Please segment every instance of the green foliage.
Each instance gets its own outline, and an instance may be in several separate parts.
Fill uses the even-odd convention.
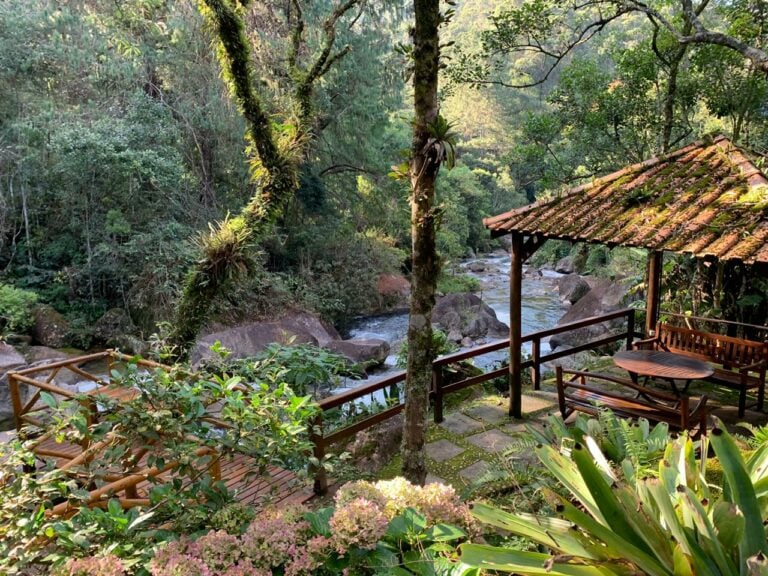
[[[545,553],[519,551],[467,543],[460,547],[462,561],[470,565],[519,574],[619,574],[633,573],[656,574],[762,574],[765,567],[764,555],[768,547],[763,523],[768,515],[768,496],[764,488],[768,458],[768,445],[762,445],[747,459],[743,458],[732,438],[725,430],[716,427],[710,437],[711,445],[723,468],[725,483],[721,490],[708,484],[704,476],[709,441],[703,440],[698,459],[692,441],[684,435],[667,444],[657,477],[625,483],[620,480],[592,438],[585,435],[584,444],[576,443],[567,458],[549,445],[535,450],[542,463],[570,493],[568,498],[551,494],[561,519],[503,512],[486,505],[475,506],[472,514],[485,523],[529,538],[554,552],[555,556]]]
[[[339,376],[348,372],[348,361],[342,356],[311,344],[298,344],[290,340],[287,344],[274,343],[267,346],[262,352],[251,358],[219,362],[208,365],[206,369],[221,373],[226,373],[234,377],[242,378],[247,381],[278,380],[287,384],[297,395],[316,394],[321,390],[326,390],[338,383]]]
[[[460,349],[455,343],[449,340],[446,333],[434,327],[432,333],[432,347],[435,357],[452,353]],[[397,355],[396,365],[401,368],[406,368],[409,351],[407,341],[403,341]]]
[[[190,373],[182,368],[147,372],[130,363],[123,372],[113,372],[111,385],[135,390],[133,399],[120,402],[105,396],[94,397],[99,409],[98,422],[92,423],[86,412],[94,400],[58,402],[46,392],[41,400],[51,409],[50,434],[59,441],[108,444],[95,458],[65,472],[44,466],[32,474],[22,469],[35,459],[18,441],[2,447],[0,455],[0,535],[0,572],[23,573],[37,566],[108,552],[121,558],[129,566],[147,561],[156,545],[164,540],[211,527],[237,527],[247,522],[249,514],[235,506],[225,484],[212,480],[210,453],[200,455],[196,451],[205,446],[220,458],[243,453],[253,463],[244,474],[255,481],[272,465],[305,472],[310,445],[307,428],[317,411],[307,397],[296,396],[276,368],[248,381],[240,376]],[[151,508],[125,510],[114,500],[104,509],[77,508],[88,496],[88,488],[114,470],[123,470],[135,452],[146,450],[146,466],[161,469],[170,463],[176,463],[161,479],[148,476]],[[45,514],[57,504],[68,500],[77,512],[71,517],[53,517]],[[217,405],[216,417],[228,424],[224,427],[202,418],[210,405]],[[25,432],[33,438],[40,430],[30,429]]]
[[[437,291],[443,294],[458,293],[471,293],[478,292],[481,288],[481,283],[476,277],[465,274],[446,273],[444,269],[438,280],[437,287]]]
[[[550,416],[548,420],[549,426],[541,430],[537,428],[529,426],[528,431],[538,443],[544,443],[563,448],[573,447],[575,442],[584,444],[588,435],[610,462],[621,470],[626,481],[631,483],[640,478],[655,475],[654,468],[663,455],[670,438],[669,426],[665,423],[658,423],[652,428],[647,420],[642,418],[635,423],[617,416],[611,410],[602,410],[597,419],[578,413],[572,425],[566,426],[558,416]]]
[[[32,308],[37,301],[37,295],[32,292],[14,287],[8,284],[0,283],[0,332],[4,333],[13,332],[25,332],[33,323]]]

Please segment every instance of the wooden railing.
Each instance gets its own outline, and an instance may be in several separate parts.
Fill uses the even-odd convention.
[[[63,360],[15,372],[8,373],[8,382],[17,430],[26,424],[38,426],[45,424],[30,414],[48,409],[41,401],[41,394],[45,391],[57,399],[73,400],[83,395],[74,390],[65,388],[58,381],[62,373],[68,371],[77,376],[82,382],[89,381],[96,385],[93,396],[110,385],[109,376],[105,377],[89,372],[82,367],[85,365],[106,360],[106,371],[108,375],[118,366],[130,363],[149,369],[160,368],[168,370],[169,366],[130,356],[111,350],[100,352]],[[22,400],[21,385],[29,386],[33,394],[25,401]]]
[[[627,308],[607,314],[588,318],[549,329],[523,335],[521,343],[531,343],[532,356],[522,362],[522,367],[531,369],[533,388],[539,390],[541,382],[541,364],[581,352],[595,349],[615,342],[624,341],[629,349],[634,338],[643,335],[635,332],[635,310]],[[382,422],[396,415],[404,409],[404,403],[398,398],[376,414],[366,415],[350,424],[324,434],[324,415],[332,410],[361,402],[367,397],[404,383],[406,375],[404,370],[381,380],[319,401],[321,411],[315,422],[312,434],[314,449],[314,458],[321,464],[327,453],[327,448],[359,432]],[[485,345],[437,358],[433,363],[433,380],[430,395],[433,405],[433,416],[436,423],[443,421],[444,399],[447,395],[499,377],[509,377],[509,368],[505,366],[457,381],[445,384],[445,368],[450,365],[509,348],[509,340],[505,339]],[[625,319],[625,328],[614,334],[564,350],[541,354],[542,339],[618,319]],[[322,466],[314,466],[314,491],[319,494],[326,493],[328,484],[326,474]]]

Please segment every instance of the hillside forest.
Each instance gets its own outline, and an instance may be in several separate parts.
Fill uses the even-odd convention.
[[[211,231],[226,230],[254,194],[253,139],[223,76],[210,25],[194,0],[5,0],[0,3],[0,310],[4,333],[23,333],[31,322],[28,310],[34,303],[51,306],[69,321],[68,345],[85,349],[97,344],[93,326],[108,310],[123,309],[146,340],[171,320],[188,273],[210,245]],[[512,209],[711,134],[722,133],[758,155],[768,152],[768,83],[765,70],[730,47],[703,43],[681,44],[641,12],[628,12],[607,21],[587,21],[594,13],[558,12],[558,3],[464,0],[451,7],[451,22],[442,29],[441,111],[451,159],[437,178],[438,225],[437,246],[442,262],[441,292],[468,288],[452,266],[469,255],[504,247],[483,229],[482,218]],[[382,276],[409,275],[410,245],[409,183],[401,177],[411,144],[412,70],[408,43],[412,4],[389,0],[351,1],[343,12],[335,3],[270,0],[250,3],[244,19],[260,98],[274,138],[296,147],[296,190],[258,233],[246,239],[245,274],[216,293],[207,326],[274,317],[287,308],[306,308],[342,328],[355,316],[388,309],[376,288]],[[758,272],[747,282],[745,272],[671,257],[667,262],[669,307],[763,324],[768,316],[768,281]],[[701,19],[735,39],[764,50],[768,39],[766,2],[739,0],[702,3]],[[634,250],[593,247],[583,254],[583,271],[616,276],[642,275],[643,258]],[[537,254],[539,265],[583,248],[551,242]],[[672,25],[683,25],[681,2],[653,2]],[[333,17],[334,50],[320,61]],[[309,127],[298,138],[295,126]]]

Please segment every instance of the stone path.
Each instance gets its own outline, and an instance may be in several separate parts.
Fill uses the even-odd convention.
[[[552,392],[530,392],[523,395],[523,420],[514,420],[508,417],[508,399],[497,396],[486,396],[462,405],[447,413],[443,422],[430,428],[430,441],[426,446],[429,474],[426,482],[439,482],[453,484],[459,490],[503,474],[511,466],[520,461],[520,449],[530,454],[530,441],[525,440],[526,425],[541,426],[550,414],[557,412],[556,397]]]
[[[486,396],[464,403],[447,412],[442,423],[430,427],[426,449],[429,474],[426,481],[451,484],[459,491],[487,482],[502,480],[513,482],[514,476],[520,473],[536,478],[540,465],[532,449],[532,441],[526,428],[542,428],[551,414],[559,414],[556,394],[550,384],[542,391],[526,391],[522,397],[523,420],[510,419],[507,414],[509,399],[494,395]],[[748,410],[744,417],[738,417],[736,408],[711,401],[710,417],[720,419],[731,432],[745,432],[737,429],[738,422],[748,422],[755,425],[764,425],[768,419],[768,415]]]

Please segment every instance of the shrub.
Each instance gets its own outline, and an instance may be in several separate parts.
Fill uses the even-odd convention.
[[[18,332],[24,332],[31,326],[33,321],[32,310],[33,305],[37,302],[37,295],[33,292],[17,288],[6,284],[0,283],[0,329],[3,333]]]
[[[483,504],[472,509],[476,518],[491,525],[528,538],[553,551],[554,555],[474,544],[462,544],[461,559],[469,565],[505,572],[562,575],[579,573],[622,574],[765,574],[768,548],[765,531],[768,469],[768,444],[763,444],[745,460],[728,432],[716,427],[701,443],[699,459],[690,438],[684,435],[667,444],[657,478],[621,480],[590,436],[575,445],[566,457],[549,445],[536,449],[540,461],[569,493],[567,497],[551,494],[561,518],[508,513]],[[709,442],[724,471],[722,488],[709,484],[704,476]]]
[[[432,333],[432,344],[435,356],[439,356],[449,354],[458,350],[459,348],[456,344],[449,340],[447,334],[439,329],[433,328]],[[406,339],[401,345],[397,355],[396,365],[401,368],[405,368],[407,364],[408,352],[408,343]]]
[[[444,274],[439,277],[437,285],[437,291],[443,294],[458,293],[471,293],[478,292],[481,288],[481,282],[476,278],[466,274]]]
[[[474,525],[467,505],[463,504],[450,486],[430,484],[422,488],[398,479],[374,483],[356,482],[343,486],[336,495],[336,507],[310,512],[299,507],[267,511],[251,524],[240,538],[221,531],[211,531],[197,540],[180,540],[169,544],[156,555],[148,567],[152,576],[169,576],[179,574],[207,574],[211,576],[239,574],[283,574],[287,576],[309,574],[357,574],[422,573],[429,564],[442,569],[456,567],[453,543],[463,541]]]

